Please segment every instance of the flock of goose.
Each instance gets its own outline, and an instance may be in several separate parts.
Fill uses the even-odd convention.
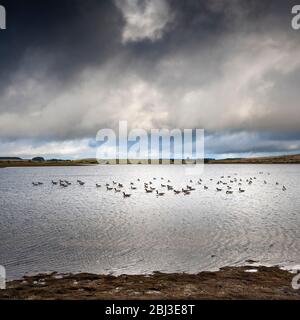
[[[222,176],[218,179],[209,179],[209,184],[216,182],[214,187],[209,186],[200,178],[196,181],[190,180],[184,187],[176,188],[171,184],[171,180],[161,177],[160,179],[154,177],[151,181],[143,182],[139,179],[134,182],[130,182],[129,188],[131,193],[125,191],[124,184],[113,180],[112,183],[107,183],[103,185],[96,183],[95,188],[104,188],[108,191],[122,194],[124,198],[130,198],[133,192],[139,189],[144,189],[145,193],[154,194],[158,197],[164,196],[167,192],[171,192],[177,195],[181,194],[186,196],[189,195],[199,187],[204,190],[208,190],[210,188],[215,189],[216,192],[224,192],[229,195],[235,192],[242,193],[246,192],[245,187],[253,184],[258,180],[256,176],[245,179],[237,178],[238,173],[233,176]],[[52,181],[51,182],[53,186],[59,186],[63,188],[66,188],[72,185],[71,181],[65,180]],[[40,186],[44,184],[41,182],[32,182],[32,186]],[[84,186],[85,182],[78,180],[75,182],[80,186]],[[286,191],[287,189],[283,184],[282,191]],[[265,180],[263,180],[264,185],[269,183]],[[279,181],[274,184],[279,187]],[[258,173],[263,175],[263,172]]]

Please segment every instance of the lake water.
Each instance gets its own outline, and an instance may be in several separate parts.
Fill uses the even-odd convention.
[[[230,265],[243,265],[247,259],[255,260],[262,264],[271,265],[277,264],[291,266],[300,264],[300,199],[299,195],[300,165],[206,165],[201,176],[194,177],[186,176],[184,166],[132,166],[106,166],[10,168],[0,169],[0,264],[6,266],[8,278],[19,278],[26,274],[55,271],[61,272],[124,273],[149,273],[153,271],[172,272],[198,272],[204,270],[211,270]],[[169,191],[163,197],[157,197],[153,194],[146,194],[143,188],[143,182],[151,180],[156,187],[168,179],[177,188],[191,184],[197,189],[187,196]],[[130,181],[134,182],[137,187],[130,198],[124,199],[121,194],[106,190],[105,183],[112,184],[113,180],[123,183],[126,190],[130,190]],[[219,186],[224,191],[216,192],[216,183],[222,175],[233,188],[234,194],[225,194],[226,185]],[[52,185],[51,180],[70,180],[73,184],[66,188]],[[234,178],[243,180],[241,187],[245,189],[245,193],[238,193],[238,183],[229,183]],[[200,177],[209,189],[204,191],[203,186],[195,183]],[[44,182],[43,186],[33,187],[32,181]],[[250,177],[254,178],[251,186],[245,182]],[[78,179],[87,183],[83,186],[76,183]],[[102,184],[102,188],[95,188],[96,183]],[[282,191],[283,184],[287,187],[287,191]]]

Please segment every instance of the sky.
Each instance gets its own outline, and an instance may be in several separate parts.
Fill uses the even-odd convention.
[[[0,0],[0,4],[6,8],[7,30],[0,30],[0,157],[7,156],[59,158],[76,159],[96,156],[95,138],[98,130],[105,128],[116,129],[120,120],[127,120],[129,128],[141,128],[148,130],[155,128],[179,129],[196,128],[205,129],[205,153],[207,157],[219,158],[300,153],[300,31],[291,28],[292,10],[297,1],[287,0],[115,0],[108,1],[82,0]]]

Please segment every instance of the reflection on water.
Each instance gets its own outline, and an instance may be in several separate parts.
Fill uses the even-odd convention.
[[[298,165],[206,165],[202,175],[195,177],[186,176],[183,166],[132,166],[108,166],[25,168],[12,168],[0,169],[0,264],[5,266],[9,278],[18,278],[27,273],[55,271],[61,272],[128,273],[149,273],[156,270],[167,272],[213,270],[222,266],[244,264],[249,258],[264,264],[276,264],[293,265],[300,264],[300,209],[299,188],[300,174]],[[154,187],[166,183],[169,178],[173,187],[179,189],[189,184],[197,189],[187,196],[168,191],[161,198],[144,191],[144,182],[152,180]],[[121,194],[106,190],[105,184],[114,181],[124,184],[125,190],[132,193],[132,197],[124,199]],[[226,194],[227,185],[215,185],[222,175],[233,188],[233,194]],[[71,181],[72,185],[66,188],[52,185],[51,180],[59,181],[59,179]],[[36,187],[32,186],[32,181],[41,181],[43,185]],[[257,177],[250,186],[246,181],[251,177]],[[137,186],[137,190],[130,190],[131,180]],[[245,193],[236,192],[239,187],[246,189]],[[83,187],[78,184],[77,180],[87,182]],[[202,185],[195,184],[200,177],[203,181]],[[216,192],[216,186],[223,188],[221,192]],[[101,184],[102,188],[96,188],[95,183]],[[287,191],[282,191],[283,184],[287,187]],[[230,183],[236,177],[237,183]],[[209,190],[204,190],[203,184],[207,186]]]

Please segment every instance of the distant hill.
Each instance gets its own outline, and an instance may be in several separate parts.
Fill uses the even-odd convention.
[[[74,166],[95,165],[100,164],[104,165],[115,164],[125,164],[129,162],[126,160],[104,160],[99,162],[95,159],[66,160],[61,160],[55,159],[40,161],[26,160],[16,157],[0,157],[0,168],[9,167],[20,167],[43,166]],[[300,153],[295,155],[288,155],[272,157],[239,158],[222,159],[218,160],[205,158],[203,163],[214,164],[300,164]],[[131,164],[150,164],[148,160],[131,160]],[[153,162],[153,164],[169,164],[170,162],[166,162],[162,159],[159,159]],[[176,164],[173,158],[170,165]]]
[[[31,161],[39,162],[43,162],[46,160],[42,157],[35,157],[31,159],[33,160]]]
[[[24,159],[17,157],[0,157],[0,161],[20,161]]]
[[[296,154],[294,155],[285,155],[281,156],[265,157],[244,158],[233,159],[229,159],[211,160],[207,163],[212,163],[210,164],[217,163],[232,164],[236,163],[261,164],[275,164],[296,163],[300,163],[300,154]]]

